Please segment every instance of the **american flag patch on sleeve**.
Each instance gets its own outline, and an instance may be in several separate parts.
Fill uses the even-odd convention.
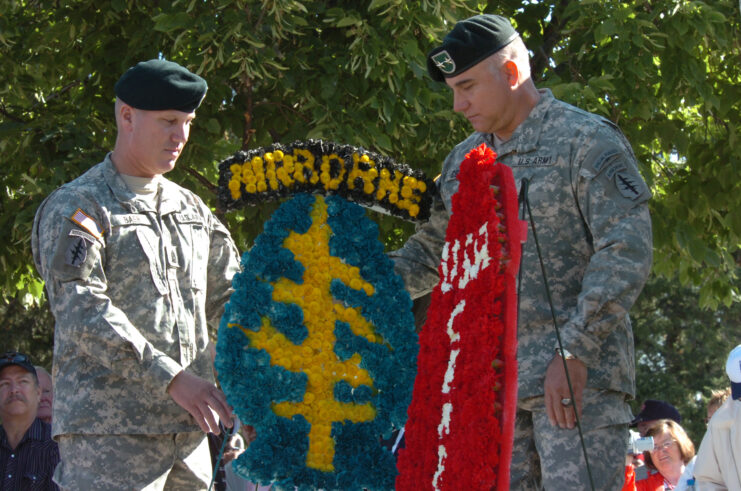
[[[70,218],[74,222],[90,233],[92,235],[98,239],[102,239],[103,232],[98,225],[92,218],[79,208],[75,212]]]

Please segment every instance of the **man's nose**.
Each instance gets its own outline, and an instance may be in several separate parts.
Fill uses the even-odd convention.
[[[463,97],[454,93],[453,110],[457,112],[464,112],[465,110],[468,106],[468,102],[465,97]]]
[[[171,136],[173,141],[178,142],[186,142],[188,138],[188,127],[185,125],[179,125],[173,132]]]

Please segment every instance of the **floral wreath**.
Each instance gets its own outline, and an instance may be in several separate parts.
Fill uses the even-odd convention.
[[[237,473],[253,481],[288,489],[393,489],[396,472],[394,457],[379,441],[404,424],[416,372],[417,342],[410,299],[378,239],[378,228],[359,205],[334,194],[312,194],[296,193],[273,213],[251,250],[242,256],[242,271],[233,278],[233,292],[220,324],[215,365],[226,397],[243,423],[255,427],[257,438],[233,464]],[[269,153],[285,162],[287,147],[276,145],[255,151],[241,164],[243,153],[221,164],[221,187],[230,186],[237,164],[243,167],[261,155],[264,163]],[[290,195],[290,187],[275,190]],[[232,198],[235,186],[227,188]],[[336,151],[338,145],[324,145]]]
[[[399,453],[396,489],[403,490],[509,489],[509,468],[512,450],[517,393],[516,330],[516,276],[520,261],[521,245],[526,233],[526,223],[517,219],[517,193],[511,169],[495,161],[497,155],[484,144],[470,152],[460,166],[458,191],[452,198],[452,215],[446,231],[446,240],[439,269],[440,281],[433,291],[426,323],[421,331],[418,370],[405,434],[406,446]]]
[[[304,142],[298,141],[288,145],[277,143],[270,146],[247,151],[241,151],[220,163],[219,198],[224,208],[228,210],[247,205],[254,205],[283,196],[304,192],[309,193],[336,194],[367,207],[411,221],[429,219],[433,184],[422,172],[396,162],[391,158],[358,147],[320,140],[309,140]]]

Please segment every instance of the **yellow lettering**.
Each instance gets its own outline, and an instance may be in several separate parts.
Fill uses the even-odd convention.
[[[347,181],[348,189],[355,189],[355,181],[358,177],[362,179],[363,185],[363,191],[367,194],[372,194],[375,188],[373,182],[378,176],[378,172],[375,166],[375,161],[369,159],[369,157],[365,154],[361,157],[355,151],[352,155],[353,159],[353,166],[348,176]],[[367,170],[362,170],[360,167],[361,163],[370,168]]]

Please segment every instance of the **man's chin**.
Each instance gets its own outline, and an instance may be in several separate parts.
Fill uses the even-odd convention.
[[[177,158],[170,160],[162,163],[162,164],[158,166],[158,174],[160,174],[161,175],[171,171],[175,168],[175,163],[176,165]]]

